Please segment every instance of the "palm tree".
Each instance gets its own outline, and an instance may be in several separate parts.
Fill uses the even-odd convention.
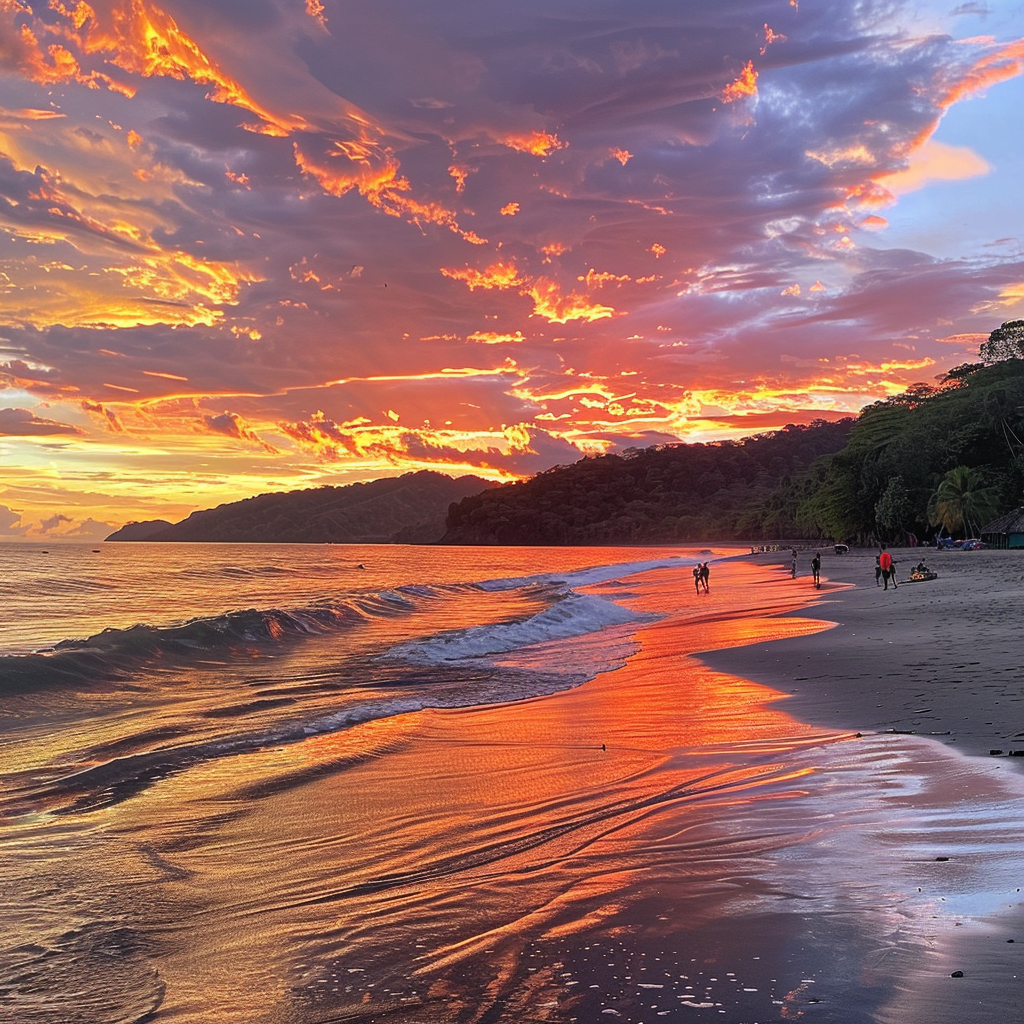
[[[944,529],[951,535],[961,530],[966,530],[968,536],[976,536],[982,524],[993,517],[997,510],[997,497],[994,487],[986,486],[983,474],[978,470],[963,466],[956,466],[944,475],[928,504],[928,515],[930,524]]]

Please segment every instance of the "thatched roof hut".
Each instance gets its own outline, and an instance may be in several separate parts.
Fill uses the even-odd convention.
[[[1024,548],[1024,505],[1002,516],[980,528],[981,538],[986,545],[996,548]]]

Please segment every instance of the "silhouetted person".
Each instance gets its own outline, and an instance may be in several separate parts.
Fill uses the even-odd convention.
[[[797,574],[797,552],[795,548],[791,552],[792,556],[791,571],[792,578],[796,578]]]
[[[696,565],[692,571],[695,587],[695,592],[699,595],[701,591],[702,573],[702,568],[700,564]]]
[[[821,564],[820,553],[816,552],[811,563],[813,582],[816,588],[820,587],[820,568]]]
[[[709,593],[709,578],[710,572],[708,563],[704,562],[700,567],[700,581],[703,587],[705,593]]]
[[[876,581],[876,587],[880,586],[880,582],[882,574],[882,568],[880,562],[880,555],[876,555],[875,577]]]

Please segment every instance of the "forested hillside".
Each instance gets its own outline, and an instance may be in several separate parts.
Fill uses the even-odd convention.
[[[807,426],[795,426],[737,441],[660,446],[583,459],[571,466],[557,467],[523,482],[504,485],[462,500],[450,509],[444,543],[551,544],[594,544],[790,536],[796,513],[794,479],[805,473],[820,456],[842,449],[854,420],[834,422],[818,421]]]
[[[973,536],[984,522],[1024,502],[1024,358],[1010,358],[991,364],[967,364],[951,371],[936,385],[918,384],[905,393],[866,407],[856,419],[795,426],[737,441],[663,446],[590,458],[464,499],[450,508],[445,543],[566,544],[731,540],[755,543],[797,538],[841,540],[856,543],[905,543],[912,535],[923,541],[939,533]]]
[[[455,479],[437,472],[423,471],[363,483],[265,494],[194,513],[185,520],[139,537],[123,531],[107,539],[171,542],[325,543],[434,542],[444,533],[446,512],[451,502],[487,487],[487,481],[472,475]]]
[[[975,534],[982,523],[1024,502],[1024,358],[1010,358],[992,365],[970,364],[956,368],[936,387],[919,385],[900,395],[864,408],[843,450],[819,461],[801,483],[797,522],[804,532],[857,541],[902,541],[908,532],[924,539],[939,530],[961,536]]]

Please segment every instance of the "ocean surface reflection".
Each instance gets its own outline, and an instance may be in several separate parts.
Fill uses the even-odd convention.
[[[290,643],[271,656],[258,645],[169,667],[149,663],[104,685],[17,693],[20,717],[3,754],[2,904],[6,932],[0,970],[0,1019],[21,1024],[159,1020],[205,1024],[311,1024],[332,1021],[457,1022],[718,1020],[739,1024],[801,1019],[843,1023],[966,1020],[951,974],[963,949],[962,934],[1008,947],[999,912],[1020,901],[1024,790],[1017,777],[915,737],[821,732],[791,719],[775,691],[703,667],[692,652],[827,628],[798,614],[809,594],[780,573],[735,561],[715,562],[710,595],[694,595],[687,563],[574,576],[571,601],[551,579],[414,596],[401,614]],[[500,641],[524,622],[543,623],[530,644]],[[627,614],[606,614],[575,597],[610,600]],[[330,719],[357,706],[389,713]],[[582,614],[594,628],[574,630]]]

